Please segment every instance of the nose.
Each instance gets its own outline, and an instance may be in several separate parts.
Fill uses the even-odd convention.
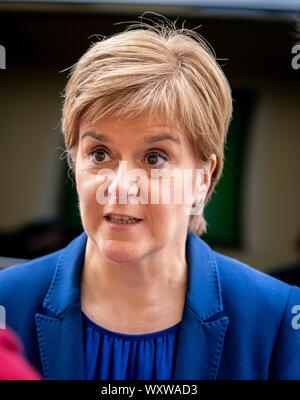
[[[128,196],[137,196],[139,188],[138,187],[137,181],[132,179],[130,172],[128,169],[128,165],[127,161],[119,161],[119,166],[117,172],[111,181],[108,187],[108,194],[109,202],[117,202],[117,198],[119,200],[119,204],[127,204]]]

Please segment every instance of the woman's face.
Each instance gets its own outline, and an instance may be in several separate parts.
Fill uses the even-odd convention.
[[[184,186],[191,185],[187,178],[184,183],[184,174],[195,177],[196,164],[192,146],[184,134],[166,125],[159,119],[141,117],[134,120],[122,122],[112,119],[104,119],[95,126],[86,125],[84,121],[80,125],[79,139],[75,167],[75,176],[82,222],[88,237],[105,258],[115,262],[136,262],[172,244],[185,242],[189,219],[189,211],[192,202],[191,198],[184,194]],[[118,219],[121,214],[135,218],[132,223],[120,224]],[[178,176],[172,178],[172,173],[181,173],[183,178],[181,181]],[[181,199],[178,191],[182,192]]]

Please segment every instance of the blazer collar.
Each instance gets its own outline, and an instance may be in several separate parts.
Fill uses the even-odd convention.
[[[216,379],[220,364],[226,332],[229,321],[228,317],[223,313],[223,309],[220,282],[216,260],[213,252],[207,244],[197,236],[190,232],[187,237],[186,246],[186,254],[188,266],[188,285],[183,313],[181,328],[179,332],[174,371],[174,379],[177,380],[183,379],[206,380]]]
[[[223,310],[221,291],[217,266],[214,254],[209,246],[201,239],[193,233],[189,232],[187,237],[186,246],[186,254],[189,271],[188,272],[188,286],[186,296],[186,303],[200,320],[206,320]]]
[[[80,301],[80,284],[82,268],[83,267],[87,236],[85,232],[83,232],[66,247],[61,252],[51,284],[43,303],[44,307],[49,310],[55,315],[59,317],[73,304]]]

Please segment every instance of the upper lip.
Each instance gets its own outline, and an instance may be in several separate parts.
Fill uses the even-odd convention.
[[[110,212],[109,212],[107,212],[104,214],[104,218],[105,217],[109,215],[111,215],[114,214],[112,215],[124,216],[137,219],[142,219],[140,218],[135,216],[127,213]]]

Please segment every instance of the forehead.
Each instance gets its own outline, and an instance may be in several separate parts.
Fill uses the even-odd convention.
[[[81,139],[85,138],[86,136],[108,142],[113,141],[119,136],[125,140],[142,140],[149,143],[153,140],[156,141],[154,136],[160,136],[162,140],[167,139],[174,142],[181,143],[184,139],[181,130],[174,124],[169,124],[162,118],[154,117],[150,118],[148,116],[132,119],[134,120],[125,120],[114,118],[106,118],[94,123],[90,123],[83,121],[80,125],[79,134]]]

